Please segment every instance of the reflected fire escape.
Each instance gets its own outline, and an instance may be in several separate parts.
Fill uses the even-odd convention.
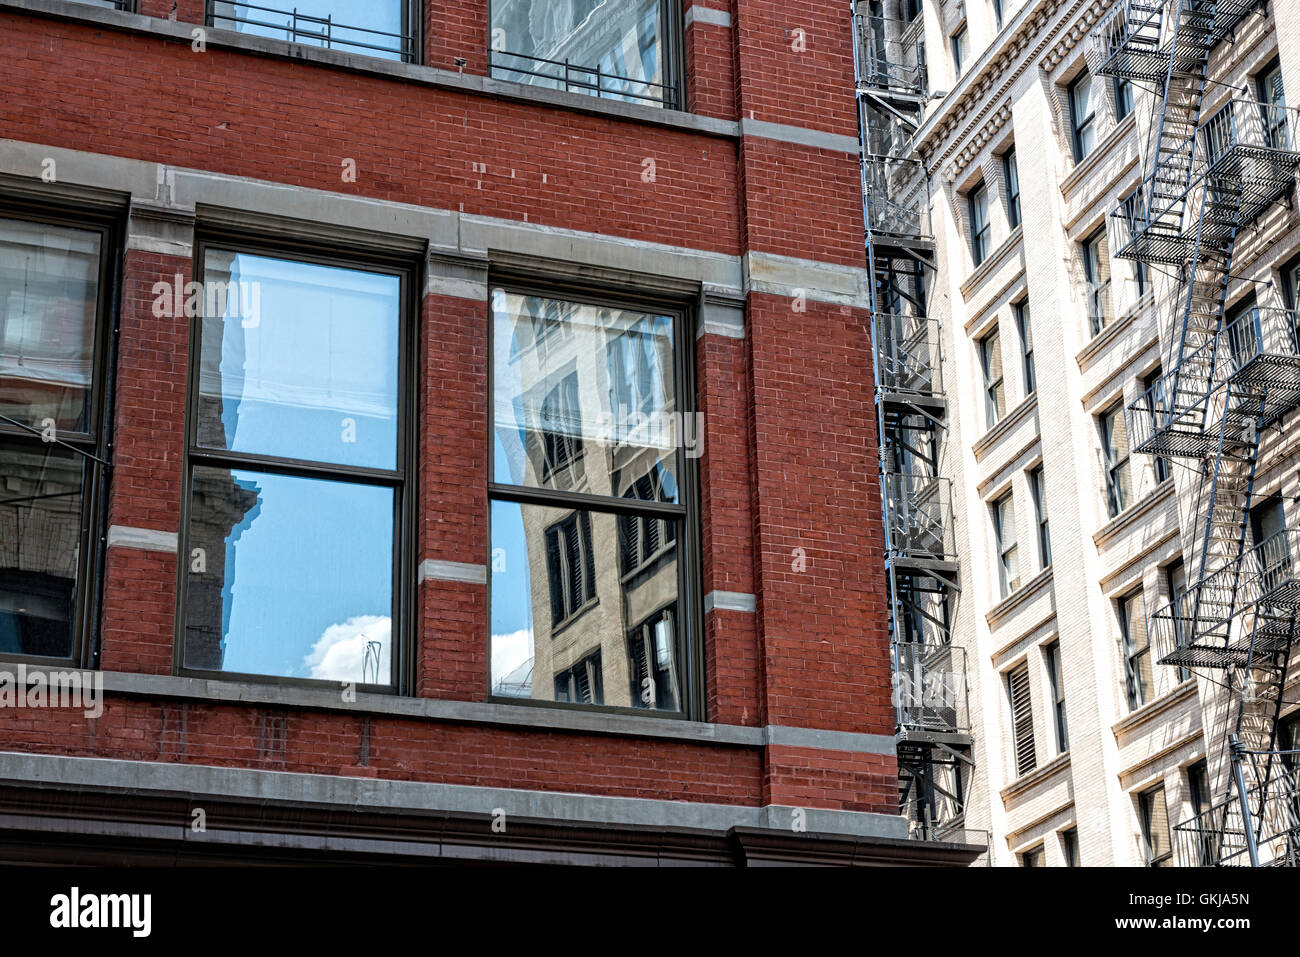
[[[1155,103],[1142,183],[1112,214],[1120,257],[1160,266],[1176,276],[1172,328],[1162,330],[1166,355],[1163,377],[1126,410],[1133,451],[1183,459],[1202,475],[1195,497],[1195,539],[1188,556],[1189,588],[1151,616],[1150,631],[1160,663],[1201,672],[1203,689],[1219,688],[1215,713],[1206,730],[1218,800],[1174,829],[1178,862],[1185,866],[1295,864],[1300,837],[1300,801],[1294,753],[1278,738],[1300,613],[1300,527],[1263,534],[1252,518],[1262,435],[1300,402],[1300,353],[1296,313],[1266,304],[1231,318],[1224,309],[1239,232],[1270,229],[1260,218],[1289,198],[1300,162],[1295,110],[1234,97],[1213,110],[1207,100],[1225,87],[1209,75],[1210,51],[1256,9],[1253,0],[1129,0],[1116,5],[1091,36],[1086,56],[1093,73],[1132,81],[1153,92]]]
[[[875,354],[875,398],[878,422],[901,808],[910,821],[912,837],[933,840],[986,841],[962,830],[973,760],[964,650],[951,644],[951,613],[958,582],[950,481],[939,475],[948,412],[941,372],[939,323],[926,313],[933,274],[935,246],[928,215],[928,188],[924,168],[911,147],[928,98],[920,3],[909,7],[916,15],[909,21],[887,17],[882,2],[858,2],[853,15],[855,70],[860,136],[866,249],[871,282],[872,337]]]

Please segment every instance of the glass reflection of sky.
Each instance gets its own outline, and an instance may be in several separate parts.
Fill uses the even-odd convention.
[[[204,322],[204,337],[220,336],[220,375],[205,367],[201,373],[201,393],[223,396],[220,432],[230,450],[348,465],[391,469],[396,467],[398,370],[401,286],[399,277],[251,255],[210,251],[205,279],[259,284],[260,309],[254,324],[241,313],[241,302],[232,294],[223,317]],[[258,492],[258,504],[249,514],[246,528],[233,529],[226,542],[223,626],[223,668],[231,672],[390,684],[394,509],[394,494],[389,488],[233,470],[233,481]],[[381,659],[363,675],[364,646],[377,641]]]
[[[313,38],[310,34],[324,34],[325,25],[303,17],[332,20],[332,44],[350,50],[358,43],[387,49],[356,48],[359,53],[386,59],[400,59],[401,42],[397,37],[404,33],[401,0],[258,0],[254,5],[226,2],[215,3],[217,17],[245,21],[234,24],[225,19],[218,19],[218,26],[243,33],[325,47],[323,40]],[[299,13],[298,34],[294,36],[291,30],[294,9]],[[276,13],[262,7],[286,11]],[[382,36],[365,30],[393,35]]]

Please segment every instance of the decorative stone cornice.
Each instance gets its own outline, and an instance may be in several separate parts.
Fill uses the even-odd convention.
[[[1025,7],[1017,16],[1021,21],[1002,43],[994,56],[967,76],[921,129],[914,144],[930,176],[938,175],[942,167],[942,179],[951,183],[958,179],[984,146],[995,136],[1011,116],[1011,105],[1006,95],[1018,79],[1033,65],[1050,70],[1060,63],[1086,36],[1116,0],[1040,0]]]

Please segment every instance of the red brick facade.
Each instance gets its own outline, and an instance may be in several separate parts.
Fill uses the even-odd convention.
[[[692,113],[733,124],[731,133],[539,102],[288,56],[260,55],[214,41],[197,54],[179,29],[117,27],[1,6],[0,140],[81,152],[734,257],[772,256],[812,261],[845,275],[864,266],[857,158],[831,140],[854,138],[851,49],[843,4],[826,0],[791,7],[773,0],[684,3],[727,14],[729,25],[698,17],[683,33],[684,102]],[[893,730],[867,311],[860,304],[797,288],[743,292],[744,338],[704,332],[695,348],[697,399],[706,427],[700,481],[701,593],[753,595],[755,611],[718,606],[703,616],[703,720],[718,725],[891,735]],[[348,712],[140,694],[112,695],[98,720],[61,710],[0,712],[0,750],[721,804],[898,813],[894,756],[837,747],[729,744]],[[417,558],[474,565],[487,561],[488,315],[485,301],[430,293],[420,308]],[[186,324],[151,315],[152,283],[192,274],[193,260],[130,248],[122,268],[108,525],[180,533],[188,348]],[[108,673],[173,675],[177,555],[116,545],[106,549],[98,666]],[[487,702],[489,609],[481,582],[412,580],[414,695],[423,700]],[[485,78],[488,0],[425,2],[422,67]],[[738,120],[828,134],[817,147],[751,133]],[[179,25],[202,22],[202,3],[179,0]],[[140,0],[140,13],[168,19],[171,0]],[[346,159],[357,162],[355,183],[339,176]]]

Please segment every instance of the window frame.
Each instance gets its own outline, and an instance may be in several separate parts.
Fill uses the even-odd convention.
[[[336,464],[271,455],[214,449],[197,444],[202,314],[188,317],[189,340],[184,432],[185,445],[178,551],[173,653],[173,675],[294,687],[338,689],[339,681],[185,667],[185,638],[193,477],[196,466],[240,468],[287,476],[391,488],[394,496],[390,685],[355,684],[363,692],[401,696],[414,691],[417,633],[415,619],[420,454],[419,383],[419,335],[422,264],[418,255],[340,242],[326,246],[263,232],[219,226],[201,226],[196,231],[192,258],[193,281],[204,285],[207,251],[219,249],[316,265],[397,276],[401,284],[399,298],[397,418],[394,467],[390,469]]]
[[[72,645],[69,658],[0,653],[0,662],[42,667],[98,668],[100,652],[100,623],[104,572],[106,565],[110,481],[108,464],[112,439],[121,290],[121,269],[125,254],[125,224],[120,209],[106,205],[98,208],[54,198],[0,195],[0,218],[98,234],[100,244],[91,368],[92,381],[87,398],[87,420],[91,431],[55,434],[58,441],[74,448],[83,465],[82,496],[74,602],[72,609]],[[0,420],[0,438],[37,447],[45,444],[37,433]]]
[[[487,412],[486,555],[486,602],[488,612],[483,645],[491,661],[492,551],[492,504],[497,501],[525,505],[567,508],[638,517],[653,514],[682,523],[678,540],[675,662],[679,665],[680,711],[671,711],[603,704],[596,705],[507,696],[494,693],[491,667],[486,668],[485,685],[486,702],[524,707],[576,710],[591,714],[623,714],[672,721],[705,721],[705,657],[703,620],[699,459],[679,453],[678,504],[656,503],[576,492],[502,484],[495,482],[494,411],[490,400]],[[694,302],[678,294],[625,288],[543,276],[526,268],[490,268],[484,309],[487,316],[487,396],[495,396],[495,323],[490,312],[493,289],[605,308],[624,309],[672,317],[674,338],[673,361],[677,410],[684,418],[700,411],[694,348],[698,319]]]
[[[1047,501],[1044,466],[1041,462],[1028,470],[1028,478],[1035,511],[1040,562],[1042,570],[1050,567],[1052,563],[1050,536],[1049,516],[1047,512]]]
[[[1161,571],[1174,617],[1171,626],[1177,647],[1185,645],[1190,636],[1179,634],[1184,627],[1179,614],[1182,610],[1177,603],[1181,602],[1189,592],[1189,584],[1186,565],[1181,556],[1163,567]],[[1178,680],[1180,684],[1191,679],[1192,673],[1191,667],[1181,663],[1177,667]],[[1183,578],[1183,586],[1180,590],[1175,587],[1175,574],[1180,570]]]
[[[1095,126],[1096,122],[1096,92],[1092,75],[1085,69],[1081,74],[1067,84],[1067,96],[1070,119],[1070,126],[1073,157],[1076,164],[1083,162],[1096,149],[1097,141]],[[1088,83],[1090,112],[1084,117],[1079,116],[1076,91],[1084,82]],[[1084,150],[1084,138],[1089,132],[1092,136],[1092,146]]]
[[[1088,286],[1087,297],[1089,328],[1092,338],[1099,336],[1114,320],[1110,295],[1112,278],[1110,267],[1109,239],[1105,223],[1080,240],[1081,258]]]
[[[1033,720],[1033,700],[1028,661],[1024,660],[1004,672],[1004,686],[1007,690],[1011,729],[1012,765],[1016,771],[1016,780],[1038,769],[1036,738]],[[1024,694],[1023,709],[1018,708],[1017,687],[1022,688]],[[1030,760],[1028,767],[1022,759],[1022,749],[1028,756]],[[1028,745],[1024,750],[1021,745]]]
[[[954,80],[960,80],[964,73],[966,55],[968,51],[969,35],[968,25],[964,20],[960,26],[949,35],[950,49],[954,67]]]
[[[1019,228],[1022,222],[1021,198],[1016,151],[1014,145],[1001,156],[1004,179],[1007,185],[1007,200],[1008,224],[1011,229]]]
[[[1168,801],[1163,780],[1137,793],[1137,799],[1144,857],[1144,866],[1149,867],[1169,866],[1174,857],[1172,832],[1169,826]],[[1155,857],[1151,833],[1154,823],[1154,803],[1157,793],[1164,809],[1165,831],[1165,839],[1169,850]]]
[[[993,429],[1006,416],[1005,375],[1005,365],[1001,350],[1000,329],[995,325],[977,341],[982,372],[985,412],[985,431]],[[992,366],[993,350],[991,344],[996,340],[996,356],[1003,370],[996,378],[992,377]],[[999,387],[1001,391],[1000,407],[997,398]]]
[[[991,225],[989,213],[987,182],[981,181],[967,192],[968,211],[970,218],[970,247],[974,269],[978,267],[988,260],[991,251]],[[982,206],[982,217],[975,215]]]
[[[1012,304],[1015,320],[1021,343],[1022,367],[1026,397],[1036,392],[1036,370],[1034,362],[1034,349],[1032,335],[1032,315],[1028,297]]]
[[[1066,867],[1081,867],[1081,857],[1078,836],[1078,829],[1077,825],[1061,831],[1062,852]]]
[[[1153,477],[1158,485],[1168,481],[1172,474],[1169,460],[1165,457],[1153,454],[1152,458]],[[1163,367],[1157,366],[1153,371],[1144,376],[1141,381],[1143,395],[1147,394],[1160,385],[1163,379]]]
[[[1147,628],[1144,590],[1139,587],[1118,599],[1118,616],[1120,624],[1125,684],[1125,697],[1130,714],[1157,700],[1158,694],[1155,684],[1155,674],[1151,667],[1152,646],[1149,631],[1142,647],[1138,649],[1130,630],[1129,623],[1134,603],[1138,603],[1137,611],[1145,632]],[[1148,660],[1147,665],[1150,675],[1149,689],[1143,685],[1141,665],[1134,662],[1145,656]]]
[[[639,99],[630,101],[618,100],[583,91],[557,90],[495,76],[493,57],[498,52],[492,46],[493,23],[492,14],[492,0],[487,0],[483,39],[487,60],[487,77],[497,82],[507,83],[520,88],[572,94],[597,100],[608,99],[612,102],[644,107],[648,109],[687,112],[686,98],[688,74],[685,59],[685,17],[684,0],[660,0],[661,8],[660,27],[663,32],[663,48],[662,52],[663,76],[661,83],[666,99],[659,105]],[[413,4],[422,4],[422,0],[409,0]]]
[[[998,565],[999,600],[1006,599],[1019,590],[1022,584],[1019,565],[1014,493],[1009,489],[991,502],[991,508]],[[1003,506],[1009,507],[1011,524],[1009,541],[1004,524]],[[1014,551],[1016,566],[1014,580],[1011,574],[1008,558]]]
[[[1101,433],[1103,460],[1105,471],[1105,490],[1109,519],[1115,519],[1135,503],[1122,499],[1121,487],[1115,478],[1121,469],[1127,470],[1129,477],[1129,495],[1132,490],[1131,461],[1131,453],[1126,440],[1124,449],[1118,449],[1113,458],[1111,454],[1112,446],[1118,446],[1114,439],[1114,423],[1117,419],[1121,421],[1126,413],[1122,402],[1098,414],[1099,429]],[[1127,425],[1125,421],[1125,437],[1127,440]]]
[[[1112,85],[1115,107],[1115,119],[1117,123],[1124,120],[1135,110],[1135,99],[1132,81],[1127,78],[1114,77]]]
[[[411,47],[410,56],[402,54],[395,60],[377,55],[353,44],[347,44],[328,46],[281,38],[259,38],[291,46],[302,46],[314,49],[328,50],[364,58],[409,65],[423,65],[425,58],[425,0],[398,0],[402,5],[401,17],[402,31],[410,36]],[[204,16],[203,25],[212,29],[230,29],[216,26],[217,16],[214,9],[214,0],[203,0]],[[351,28],[364,31],[371,28],[358,24],[347,24]],[[276,13],[292,15],[293,9],[286,10],[276,9]],[[126,0],[133,7],[136,0]]]
[[[1058,756],[1069,751],[1068,721],[1066,711],[1060,641],[1059,637],[1043,647],[1044,666],[1047,672],[1052,699],[1055,736]]]

